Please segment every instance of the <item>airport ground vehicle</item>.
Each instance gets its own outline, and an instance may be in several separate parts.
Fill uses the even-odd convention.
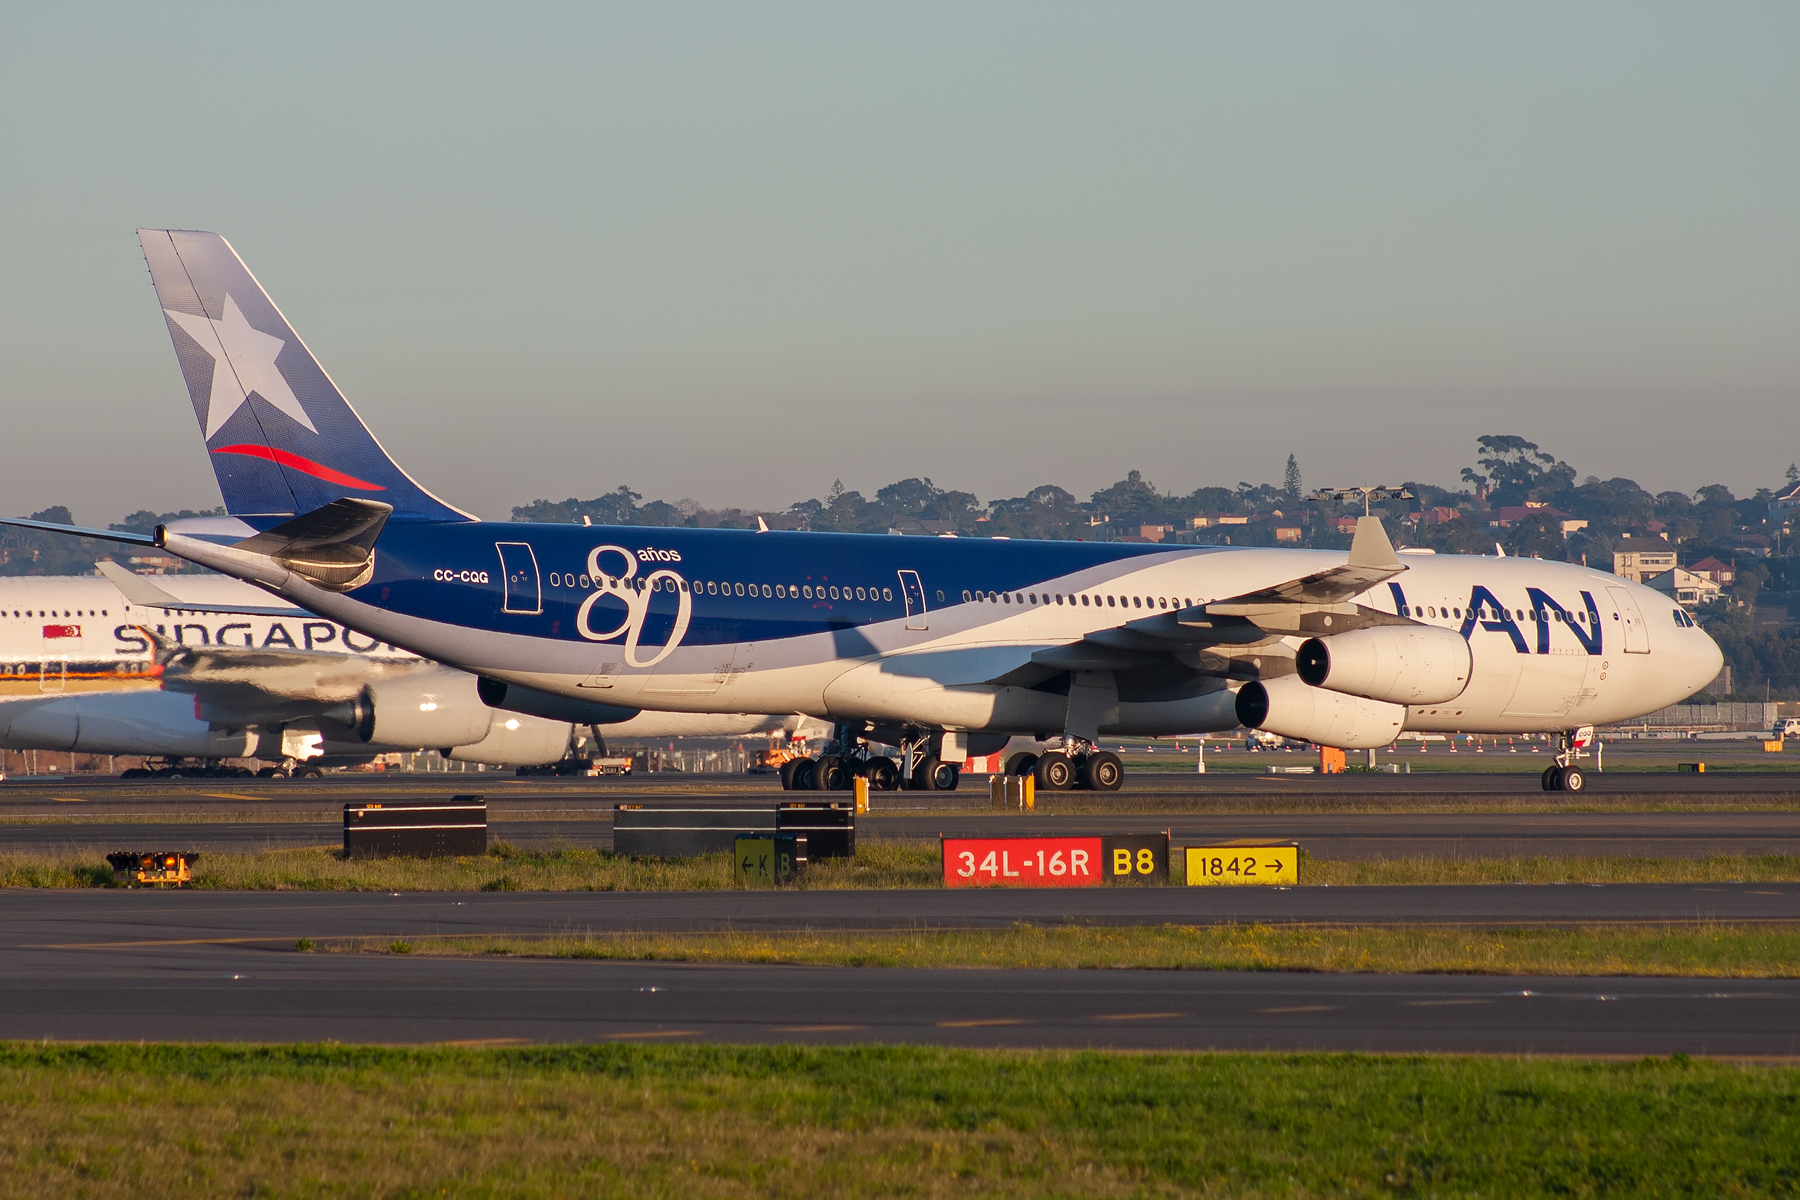
[[[424,490],[387,455],[225,240],[212,233],[143,229],[139,236],[230,518],[171,524],[149,537],[76,529],[74,533],[151,546],[253,584],[321,618],[474,673],[510,710],[546,715],[569,703],[681,712],[794,711],[833,721],[840,750],[812,767],[829,785],[837,770],[887,772],[876,746],[896,747],[900,780],[954,784],[957,764],[1016,733],[1059,742],[1038,759],[1041,787],[1118,787],[1122,774],[1101,736],[1195,733],[1245,726],[1342,749],[1388,745],[1401,730],[1558,734],[1558,768],[1571,770],[1575,729],[1629,718],[1690,696],[1715,676],[1723,659],[1712,640],[1659,592],[1580,565],[1524,559],[1396,554],[1378,518],[1360,518],[1350,553],[1281,549],[1040,542],[481,522]]]

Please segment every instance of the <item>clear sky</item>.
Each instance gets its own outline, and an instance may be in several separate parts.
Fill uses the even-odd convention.
[[[394,455],[429,488],[488,517],[536,497],[594,496],[625,481],[648,496],[767,506],[919,474],[992,500],[1052,481],[1083,495],[1138,468],[1164,489],[1278,480],[1292,451],[1311,486],[1415,478],[1452,485],[1480,433],[1522,433],[1589,474],[1632,476],[1651,489],[1774,485],[1800,453],[1800,4],[1613,4],[1152,4],[6,5],[0,14],[0,510],[68,503],[83,522],[218,500],[133,231],[142,224],[225,233]]]

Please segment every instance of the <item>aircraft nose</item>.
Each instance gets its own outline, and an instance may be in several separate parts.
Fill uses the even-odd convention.
[[[1691,631],[1699,636],[1691,652],[1696,661],[1696,671],[1695,676],[1699,681],[1696,687],[1703,688],[1717,678],[1724,666],[1724,659],[1721,648],[1709,634],[1697,628]]]

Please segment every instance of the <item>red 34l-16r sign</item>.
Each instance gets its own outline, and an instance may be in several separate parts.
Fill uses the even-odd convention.
[[[1165,884],[1168,877],[1168,839],[1166,834],[1148,836],[1110,837],[948,838],[942,840],[943,879],[946,887],[1092,887],[1121,884]]]

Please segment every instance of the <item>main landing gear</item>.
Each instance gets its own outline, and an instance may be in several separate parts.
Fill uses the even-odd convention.
[[[875,752],[858,731],[840,725],[837,740],[840,751],[813,758],[792,759],[780,768],[783,790],[842,791],[852,790],[856,777],[867,779],[870,791],[916,790],[955,791],[960,779],[961,764],[940,761],[935,747],[941,744],[941,734],[923,734],[900,741],[900,761]]]
[[[1594,743],[1593,726],[1585,726],[1575,730],[1566,731],[1558,735],[1558,748],[1554,763],[1542,773],[1541,784],[1544,791],[1582,792],[1585,787],[1585,775],[1578,762],[1585,755],[1588,747]]]
[[[1122,785],[1124,776],[1123,765],[1118,756],[1079,739],[1066,739],[1064,746],[1051,749],[1040,754],[1022,753],[1011,756],[1006,765],[1006,774],[1016,776],[1033,775],[1038,789],[1052,791],[1070,790],[1117,791]]]

